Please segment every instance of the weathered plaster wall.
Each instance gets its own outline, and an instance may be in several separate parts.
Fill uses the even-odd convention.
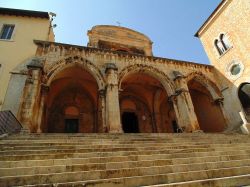
[[[0,31],[4,24],[8,24],[15,25],[15,28],[11,40],[0,40],[0,52],[1,50],[0,61],[1,66],[0,69],[1,74],[0,79],[0,83],[1,87],[0,92],[0,111],[6,95],[7,98],[6,92],[11,75],[11,72],[14,71],[14,68],[21,64],[25,63],[30,57],[35,56],[36,46],[33,42],[34,39],[48,40],[52,41],[55,39],[52,37],[48,38],[48,32],[50,23],[47,19],[28,17],[14,16],[0,15]],[[5,106],[9,106],[6,103]],[[6,110],[11,108],[5,108]],[[51,34],[54,32],[52,30]]]
[[[18,74],[12,74],[12,75],[9,82],[7,91],[5,99],[5,102],[3,103],[2,110],[11,110],[14,115],[17,116],[20,105],[21,100],[22,98],[23,90],[27,76],[26,75]]]

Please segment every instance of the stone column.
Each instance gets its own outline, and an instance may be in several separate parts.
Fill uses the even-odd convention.
[[[194,109],[191,97],[189,92],[188,89],[187,83],[183,76],[179,76],[174,79],[176,87],[176,90],[174,95],[170,97],[173,102],[173,104],[175,111],[178,125],[182,128],[184,132],[189,132],[200,131],[200,129],[196,115]]]
[[[41,85],[41,94],[40,103],[37,120],[37,133],[41,133],[42,131],[42,125],[43,121],[42,119],[44,114],[44,110],[45,102],[49,89],[49,86],[45,85]]]
[[[122,129],[120,117],[119,95],[118,84],[117,72],[117,68],[114,63],[109,63],[107,64],[106,65],[106,71],[105,69],[107,83],[106,88],[106,111],[107,113],[106,118],[107,116],[106,122],[108,130],[108,132],[113,133],[121,133],[123,132]]]
[[[38,112],[38,100],[39,96],[41,79],[42,73],[42,65],[39,60],[35,59],[34,59],[27,65],[28,71],[28,76],[26,80],[24,91],[23,100],[21,111],[21,123],[23,124],[23,128],[30,131],[31,132],[36,132],[37,124],[34,123],[36,123],[36,119]]]
[[[108,130],[106,124],[105,111],[106,113],[105,108],[105,89],[104,91],[103,89],[98,91],[98,125],[97,130],[99,133],[103,133],[108,132]]]

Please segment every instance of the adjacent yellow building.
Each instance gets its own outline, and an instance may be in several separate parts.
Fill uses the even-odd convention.
[[[0,111],[4,104],[4,98],[11,97],[15,100],[16,99],[20,100],[21,92],[18,88],[22,87],[20,84],[24,85],[24,81],[21,81],[27,76],[25,76],[27,72],[21,72],[24,74],[20,74],[19,70],[30,58],[34,57],[37,48],[33,41],[35,39],[43,40],[54,41],[54,34],[51,25],[50,16],[48,12],[43,12],[23,10],[3,8],[0,8],[0,86]],[[9,84],[11,75],[15,75],[20,77],[20,82],[16,82],[13,84]],[[17,86],[16,89],[16,93],[9,93],[9,95],[6,95],[8,85],[13,87]],[[17,113],[17,110],[12,107],[5,106],[6,109],[12,109],[15,114]]]

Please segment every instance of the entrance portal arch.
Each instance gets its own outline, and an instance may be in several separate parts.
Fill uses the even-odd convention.
[[[51,81],[49,87],[49,91],[45,100],[45,109],[42,128],[42,132],[63,133],[87,133],[96,132],[98,128],[97,120],[98,94],[98,86],[97,82],[93,76],[89,72],[83,68],[79,68],[79,64],[65,68],[56,74]]]

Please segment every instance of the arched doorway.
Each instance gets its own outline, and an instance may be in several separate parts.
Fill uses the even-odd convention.
[[[198,121],[201,130],[205,132],[221,132],[225,129],[226,125],[225,119],[221,109],[220,103],[215,102],[211,94],[207,88],[197,80],[194,78],[188,82],[188,87],[191,97],[194,108]]]
[[[123,132],[126,133],[139,133],[138,118],[135,112],[123,112],[122,117],[122,124]]]
[[[84,69],[79,65],[74,66],[70,67],[63,70],[56,75],[51,82],[49,92],[45,101],[45,112],[42,125],[42,132],[57,133],[89,133],[96,132],[98,128],[97,109],[98,98],[97,97],[98,91],[98,87],[97,83],[95,79],[89,72]]]
[[[246,115],[247,120],[250,121],[250,83],[242,83],[239,88],[238,93],[239,98],[242,106]]]
[[[66,108],[64,113],[65,119],[65,128],[64,132],[67,133],[78,133],[79,131],[79,122],[80,114],[79,109],[75,106],[69,106],[67,107]]]
[[[120,100],[120,107],[123,131],[131,133],[148,133],[157,132],[162,133],[167,132],[171,133],[174,132],[174,128],[172,122],[176,120],[174,109],[172,105],[168,100],[168,95],[160,81],[154,77],[144,72],[137,72],[126,75],[122,80],[120,87],[121,91],[119,96]]]

